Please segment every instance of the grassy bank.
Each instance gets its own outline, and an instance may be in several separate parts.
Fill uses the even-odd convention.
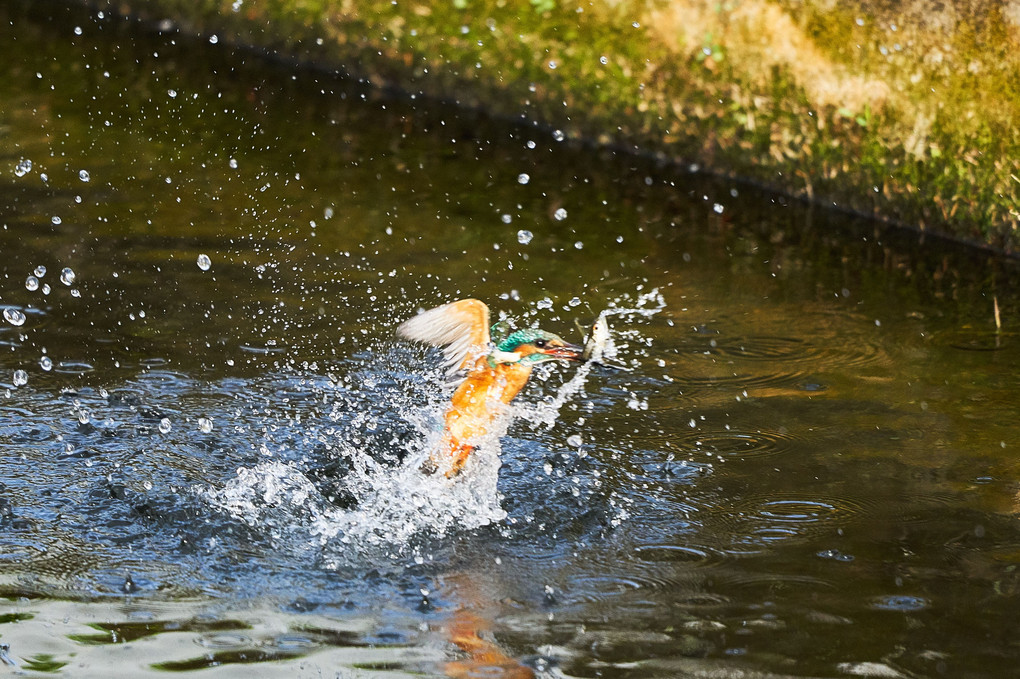
[[[898,4],[817,0],[632,1],[518,0],[124,0],[81,2],[155,21],[168,20],[185,31],[231,44],[250,45],[340,70],[361,79],[545,124],[572,136],[635,147],[724,174],[742,177],[794,194],[1014,252],[1020,245],[1020,0],[952,0],[936,10],[918,0]]]

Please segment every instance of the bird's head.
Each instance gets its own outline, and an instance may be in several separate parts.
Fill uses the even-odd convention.
[[[512,333],[498,345],[498,352],[504,355],[516,354],[520,356],[518,360],[521,364],[532,365],[548,361],[560,359],[569,360],[581,360],[583,348],[567,343],[556,335],[539,329],[523,329]]]

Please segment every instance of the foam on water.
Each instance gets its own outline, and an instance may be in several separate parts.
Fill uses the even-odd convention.
[[[329,491],[314,483],[303,461],[270,459],[237,469],[236,475],[220,488],[198,489],[207,502],[256,529],[270,533],[295,547],[318,545],[327,564],[350,563],[352,550],[359,562],[371,554],[403,559],[417,554],[417,538],[439,537],[455,529],[474,529],[506,518],[496,487],[500,462],[498,436],[505,432],[505,423],[477,450],[463,474],[451,480],[441,475],[425,476],[418,470],[428,446],[439,434],[424,430],[419,422],[415,428],[420,440],[400,444],[405,450],[396,451],[405,461],[395,466],[382,461],[378,451],[368,448],[353,428],[336,428],[326,448],[330,459],[342,461],[347,472],[335,482],[342,484],[342,492],[355,501],[352,507],[337,506]],[[413,411],[405,401],[395,409]],[[410,420],[421,419],[417,412]]]

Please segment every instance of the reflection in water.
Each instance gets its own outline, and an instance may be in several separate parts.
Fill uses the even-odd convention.
[[[0,594],[0,655],[26,669],[105,673],[114,654],[131,677],[218,668],[268,676],[362,671],[395,675],[495,672],[627,677],[835,675],[868,670],[919,676],[1008,674],[1018,555],[1016,425],[1016,264],[901,235],[734,185],[607,152],[571,148],[540,129],[502,125],[462,111],[390,99],[317,74],[298,74],[175,35],[145,35],[106,13],[40,17],[42,4],[6,4],[0,26],[6,69],[0,88],[0,445]],[[608,308],[622,371],[595,365],[535,372],[498,447],[487,447],[464,479],[425,483],[416,470],[436,436],[445,403],[435,351],[395,341],[394,326],[421,308],[470,295],[490,300],[524,327],[572,328]]]
[[[447,662],[443,667],[445,674],[456,679],[463,679],[471,677],[497,677],[501,679],[526,679],[536,676],[533,670],[508,654],[492,637],[494,615],[497,610],[497,602],[483,592],[491,588],[492,582],[483,572],[465,572],[445,577],[446,583],[455,599],[454,609],[444,622],[444,633],[447,639],[464,653],[463,657]]]

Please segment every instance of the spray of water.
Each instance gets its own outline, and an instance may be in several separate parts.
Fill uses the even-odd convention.
[[[500,464],[500,439],[513,419],[525,419],[534,428],[552,428],[564,407],[583,392],[595,364],[582,364],[550,395],[535,402],[518,401],[480,443],[464,473],[451,479],[440,474],[425,476],[418,469],[439,436],[448,394],[441,394],[439,373],[409,366],[392,379],[370,372],[348,382],[352,388],[340,388],[336,382],[318,383],[316,398],[331,404],[324,422],[305,421],[305,441],[316,441],[322,450],[313,461],[306,455],[283,457],[269,453],[264,459],[238,469],[235,476],[220,487],[196,489],[208,503],[259,530],[275,530],[275,536],[308,547],[317,545],[326,562],[340,567],[354,555],[362,562],[368,553],[394,558],[422,560],[419,538],[442,536],[456,530],[469,530],[499,522],[506,517],[497,487]],[[655,290],[633,298],[624,296],[611,303],[606,313],[621,320],[616,343],[607,347],[607,355],[618,360],[631,341],[641,339],[637,330],[624,328],[630,320],[654,315],[666,305],[660,293]],[[537,380],[549,380],[556,368],[547,366],[535,372]],[[396,349],[391,345],[371,349],[393,360]],[[321,474],[309,473],[316,467],[327,470]]]

